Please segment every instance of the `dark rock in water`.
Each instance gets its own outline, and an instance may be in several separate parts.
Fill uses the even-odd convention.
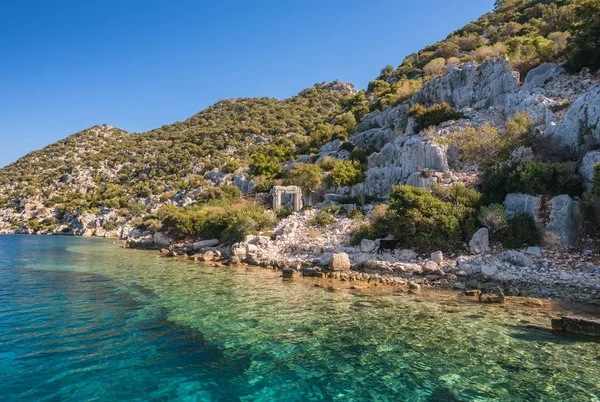
[[[479,294],[479,302],[487,304],[501,304],[505,302],[505,295],[500,287],[497,287],[487,290],[483,293]]]
[[[286,279],[295,279],[300,277],[300,273],[297,271],[293,269],[284,269],[283,272],[283,278]]]
[[[600,320],[596,319],[591,319],[579,317],[572,317],[567,316],[556,319],[552,319],[552,329],[556,331],[566,332],[596,337],[600,337]]]

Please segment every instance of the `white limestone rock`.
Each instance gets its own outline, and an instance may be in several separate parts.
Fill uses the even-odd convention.
[[[474,234],[469,244],[469,248],[472,254],[481,254],[486,252],[490,250],[489,243],[489,230],[486,228],[481,228]]]
[[[581,163],[579,170],[579,172],[585,181],[584,183],[588,191],[592,189],[593,184],[594,172],[594,166],[598,163],[600,163],[600,151],[591,151],[586,154]]]

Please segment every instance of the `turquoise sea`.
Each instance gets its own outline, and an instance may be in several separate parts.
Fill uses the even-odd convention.
[[[403,293],[371,294],[349,289],[349,283],[339,282],[337,292],[316,287],[313,280],[283,282],[278,272],[255,268],[218,268],[157,257],[155,252],[127,250],[106,240],[60,237],[0,236],[0,401],[420,401],[596,401],[600,399],[600,345],[588,338],[552,334],[548,329],[548,311],[514,304],[503,306],[481,306],[454,293],[430,292],[422,297]]]

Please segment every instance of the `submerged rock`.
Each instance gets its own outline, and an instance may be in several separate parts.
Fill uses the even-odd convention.
[[[600,337],[600,320],[577,317],[564,316],[557,319],[551,319],[552,330],[579,334],[596,337]]]

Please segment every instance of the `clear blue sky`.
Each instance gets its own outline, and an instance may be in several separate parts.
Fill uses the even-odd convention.
[[[364,88],[386,64],[398,65],[406,55],[447,36],[452,31],[492,9],[494,0],[439,0],[417,1],[382,0],[212,0],[96,0],[1,0],[0,6],[0,166],[4,166],[29,152],[96,124],[110,124],[132,132],[140,132],[185,119],[221,99],[236,97],[289,97],[317,82],[339,79]]]

